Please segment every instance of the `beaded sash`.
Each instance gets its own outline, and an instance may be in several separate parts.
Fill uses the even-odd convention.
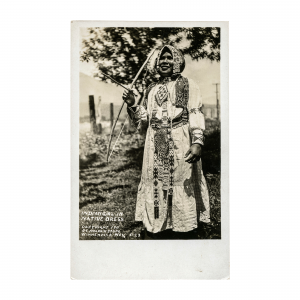
[[[172,197],[173,191],[173,186],[174,178],[173,180],[174,166],[174,145],[171,134],[171,129],[168,123],[167,100],[162,105],[162,123],[160,128],[155,131],[154,138],[154,156],[153,177],[154,199],[154,215],[155,219],[159,219],[159,199],[158,182],[161,181],[162,183],[162,190],[167,192],[169,199]]]
[[[159,181],[162,182],[162,188],[164,196],[164,201],[168,201],[168,205],[172,206],[172,200],[174,180],[174,143],[172,137],[172,129],[187,123],[188,121],[188,114],[187,107],[189,91],[188,80],[181,76],[176,83],[175,87],[176,95],[176,99],[175,106],[184,108],[182,112],[172,120],[168,115],[167,105],[168,93],[167,87],[163,84],[155,95],[155,101],[150,122],[151,127],[155,130],[154,137],[154,161],[153,172],[154,206],[154,218],[159,219],[159,192],[158,187]],[[157,119],[157,105],[162,106],[162,119]]]

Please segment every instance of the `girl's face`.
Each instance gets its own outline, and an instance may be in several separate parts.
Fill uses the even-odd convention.
[[[168,51],[165,51],[160,57],[158,65],[158,73],[162,76],[164,77],[168,77],[172,75],[173,69],[173,58],[172,54]]]

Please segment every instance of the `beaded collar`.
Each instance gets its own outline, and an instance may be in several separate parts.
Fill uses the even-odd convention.
[[[158,83],[161,84],[166,84],[172,81],[174,81],[180,76],[182,75],[179,74],[175,74],[177,75],[173,75],[169,77],[161,77]]]
[[[159,82],[159,84],[166,84],[172,81],[171,77],[162,77]]]

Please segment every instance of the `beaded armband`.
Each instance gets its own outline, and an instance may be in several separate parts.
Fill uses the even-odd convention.
[[[203,131],[200,129],[192,129],[191,133],[192,137],[192,144],[199,144],[204,145],[204,138]]]

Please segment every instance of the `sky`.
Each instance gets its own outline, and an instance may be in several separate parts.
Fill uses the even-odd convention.
[[[207,59],[203,59],[198,61],[194,61],[188,56],[186,56],[186,65],[185,69],[182,73],[183,76],[193,79],[199,86],[202,94],[203,104],[216,105],[216,85],[213,83],[220,83],[220,62],[212,62]],[[80,72],[85,74],[91,76],[95,70],[95,64],[91,61],[89,62],[80,62]],[[87,37],[87,32],[86,28],[81,28],[80,32],[81,34],[81,38]],[[119,91],[116,90],[116,96],[119,96]],[[120,103],[122,101],[120,98]],[[220,100],[220,93],[219,98]]]

